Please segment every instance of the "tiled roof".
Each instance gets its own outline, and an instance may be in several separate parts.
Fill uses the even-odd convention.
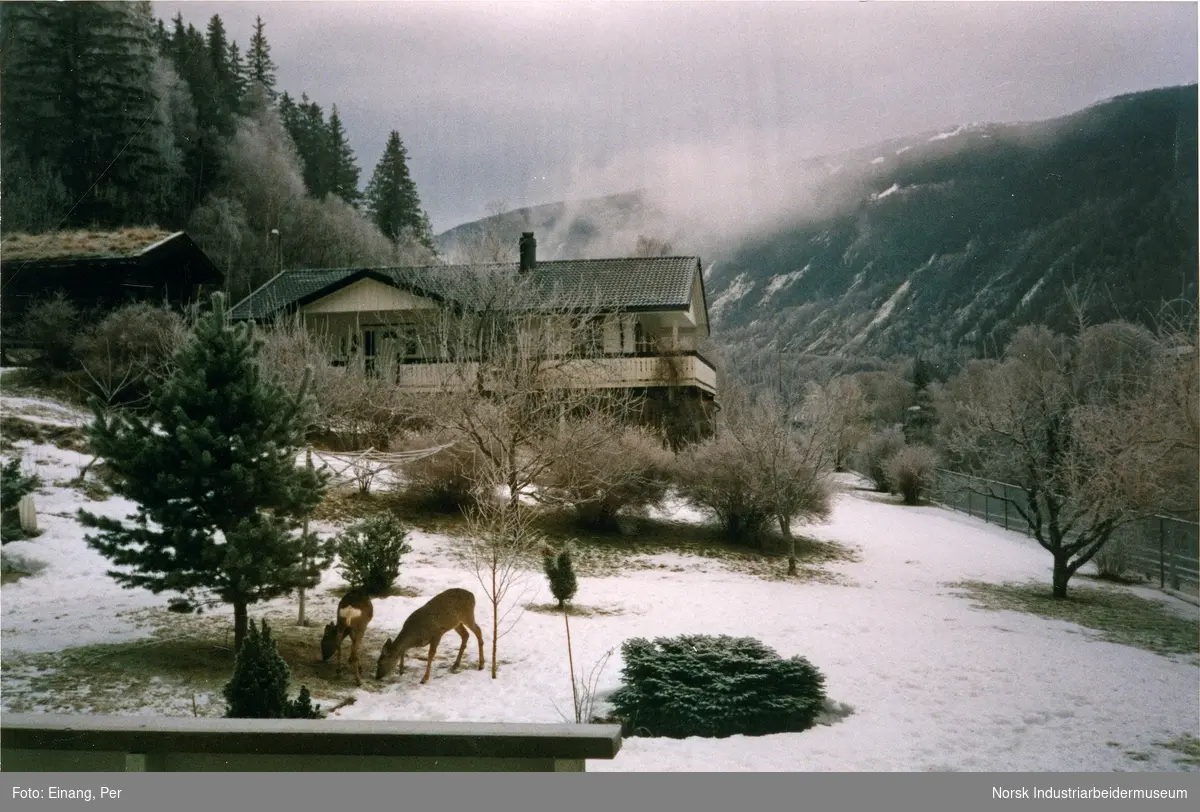
[[[600,309],[621,310],[685,309],[690,305],[693,278],[700,264],[696,257],[656,257],[549,261],[537,263],[528,276],[536,289],[546,297],[554,295],[577,297]],[[237,320],[259,320],[271,317],[283,310],[333,292],[354,279],[369,276],[388,281],[400,288],[469,308],[478,298],[473,292],[487,275],[497,273],[518,274],[518,263],[497,264],[295,270],[285,271],[270,280],[232,308],[231,317]]]

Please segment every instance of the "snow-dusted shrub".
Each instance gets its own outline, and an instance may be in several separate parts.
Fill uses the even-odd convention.
[[[722,738],[734,735],[763,735],[806,730],[814,724],[825,703],[824,677],[816,667],[800,656],[784,659],[756,639],[725,636],[686,635],[673,638],[629,639],[623,645],[622,685],[609,699],[627,735],[679,738],[694,736]]]
[[[403,556],[412,550],[407,541],[408,530],[391,515],[378,515],[363,520],[351,526],[341,533],[336,542],[339,561],[339,569],[352,588],[362,588],[372,595],[384,595],[390,590],[398,577]]]
[[[933,449],[925,445],[905,445],[884,462],[883,466],[890,489],[902,496],[905,505],[916,505],[933,484],[936,472],[937,454]]]
[[[890,491],[890,484],[885,466],[886,462],[901,449],[905,446],[905,439],[902,430],[895,426],[872,434],[860,443],[855,460],[857,470],[868,479],[877,491],[886,492]]]
[[[1097,570],[1097,574],[1101,577],[1116,580],[1122,579],[1132,564],[1132,557],[1134,550],[1133,544],[1130,539],[1115,533],[1100,549],[1093,558]]]
[[[607,532],[617,530],[619,513],[640,511],[658,504],[663,500],[671,481],[672,455],[654,435],[642,428],[617,425],[597,416],[593,429],[609,434],[610,442],[599,444],[587,455],[572,454],[567,450],[557,456],[540,480],[542,499],[569,504],[580,524],[586,528]]]
[[[166,375],[174,351],[188,339],[186,323],[180,315],[164,307],[146,302],[140,302],[124,306],[111,312],[84,332],[75,343],[74,352],[81,370],[73,376],[83,390],[111,404],[134,403],[147,396],[154,385]]]

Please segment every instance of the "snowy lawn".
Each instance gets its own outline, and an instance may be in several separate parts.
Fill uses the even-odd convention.
[[[1107,640],[1073,622],[979,605],[984,593],[949,584],[1049,582],[1049,556],[1027,538],[936,507],[909,508],[845,484],[829,523],[796,530],[856,550],[853,561],[825,557],[809,566],[828,575],[795,582],[765,577],[783,565],[775,558],[754,567],[694,553],[639,551],[605,577],[595,565],[581,579],[571,623],[576,669],[586,671],[613,649],[598,686],[601,697],[619,685],[620,643],[628,638],[700,633],[756,637],[785,657],[800,654],[823,671],[829,698],[854,709],[848,717],[801,733],[752,738],[667,740],[628,738],[615,761],[588,764],[593,771],[674,771],[1171,770],[1196,769],[1166,744],[1200,734],[1200,670],[1195,655],[1166,655]],[[122,499],[91,500],[69,483],[89,457],[27,440],[17,443],[45,483],[37,495],[41,537],[4,545],[4,555],[35,573],[4,584],[0,598],[3,710],[221,715],[221,686],[232,670],[232,611],[222,606],[198,616],[169,613],[165,596],[118,588],[105,574],[107,561],[87,548],[73,512],[81,507],[119,517],[131,509]],[[332,571],[309,599],[310,627],[297,627],[294,598],[252,607],[252,617],[267,617],[293,672],[292,693],[305,683],[326,709],[352,697],[354,702],[333,712],[336,718],[557,722],[572,714],[562,616],[519,608],[552,601],[543,575],[532,572],[499,645],[500,678],[479,671],[474,638],[456,675],[448,672],[459,647],[456,633],[443,638],[429,684],[419,685],[425,662],[410,651],[407,671],[378,683],[372,679],[380,646],[424,600],[451,586],[472,589],[491,658],[491,617],[480,586],[456,553],[462,545],[447,535],[414,530],[400,577],[401,594],[377,601],[363,651],[364,688],[319,661],[320,626],[331,620],[342,578]],[[1154,600],[1195,625],[1197,608],[1146,589],[1115,588]],[[67,423],[72,416],[4,399],[4,413],[37,411],[44,420]],[[675,505],[670,518],[685,524],[701,520],[694,509]],[[1078,576],[1075,589],[1091,586]]]

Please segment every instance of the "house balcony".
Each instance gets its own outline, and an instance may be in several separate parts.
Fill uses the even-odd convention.
[[[545,377],[551,386],[600,389],[634,389],[678,386],[694,388],[713,396],[716,391],[716,373],[713,365],[697,353],[682,353],[673,355],[641,356],[613,356],[544,362]],[[410,392],[432,392],[463,389],[473,386],[479,373],[478,363],[404,363],[394,366],[394,378],[400,387]]]

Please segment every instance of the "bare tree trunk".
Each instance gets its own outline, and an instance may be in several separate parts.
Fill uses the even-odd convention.
[[[791,531],[790,523],[785,516],[780,515],[778,519],[781,531],[789,545],[788,576],[793,577],[797,575],[798,571],[794,537]]]
[[[245,600],[234,601],[235,627],[235,638],[234,643],[235,653],[240,651],[242,644],[247,632],[248,624],[248,604]]]
[[[1059,553],[1055,555],[1054,560],[1052,583],[1052,597],[1056,599],[1065,599],[1067,596],[1067,586],[1071,573],[1068,564],[1069,555]]]
[[[569,626],[569,617],[565,602],[562,602],[562,606],[567,639],[568,657],[570,671],[573,696],[573,701],[576,723],[583,723],[581,706],[573,663],[573,657],[572,644]]]
[[[307,625],[305,616],[306,600],[306,591],[304,587],[300,587],[298,591],[298,616],[297,625],[302,627]],[[309,527],[309,518],[306,516],[303,523],[302,536],[303,543],[307,544]],[[311,446],[306,448],[306,466],[310,471],[312,467]],[[307,553],[302,559],[304,567],[307,571],[308,559]]]
[[[499,595],[497,591],[496,562],[493,559],[492,576],[492,588],[491,590],[493,610],[492,656],[491,661],[491,677],[496,680],[498,671],[497,660],[497,643],[499,635]]]

